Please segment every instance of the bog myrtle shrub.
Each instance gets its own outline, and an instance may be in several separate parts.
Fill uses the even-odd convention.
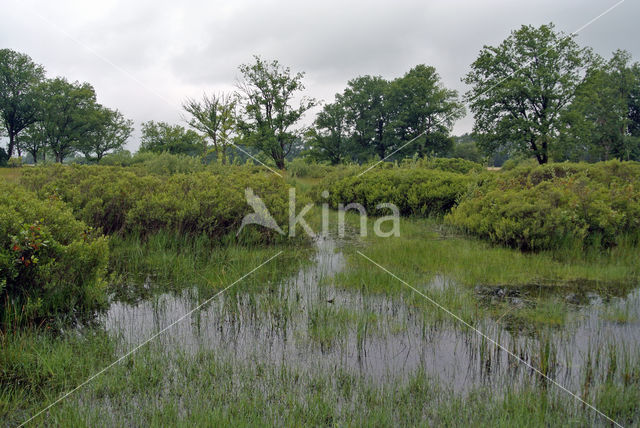
[[[106,283],[104,279],[108,257],[108,244],[106,239],[82,222],[75,219],[71,210],[55,198],[43,200],[38,199],[36,195],[14,184],[0,183],[0,320],[3,329],[29,324],[40,325],[55,322],[82,322],[107,305]]]
[[[212,170],[184,173],[169,173],[163,169],[159,171],[154,167],[147,169],[136,167],[127,168],[100,166],[56,166],[36,167],[26,171],[21,180],[26,187],[36,192],[43,199],[60,199],[71,207],[76,217],[107,234],[118,233],[134,233],[145,235],[161,230],[175,231],[180,234],[204,235],[215,238],[237,231],[245,214],[254,212],[245,199],[245,189],[250,188],[261,198],[277,222],[284,227],[288,218],[288,189],[283,179],[273,174],[239,166],[217,167],[215,174]],[[270,241],[275,237],[274,232],[260,227],[258,240]]]
[[[359,203],[364,206],[369,214],[376,214],[376,205],[384,203],[392,203],[398,207],[402,215],[413,216],[439,216],[445,214],[455,205],[457,200],[475,180],[475,176],[430,169],[414,167],[410,168],[377,167],[360,176],[356,175],[358,171],[349,171],[346,176],[331,176],[314,189],[314,197],[317,202],[328,201],[333,208],[338,208],[339,204]],[[323,190],[329,190],[329,197],[325,199],[322,195]]]
[[[593,164],[562,163],[537,166],[527,164],[508,171],[498,172],[481,180],[462,198],[460,202],[446,218],[447,222],[469,233],[493,242],[525,250],[555,249],[563,246],[598,247],[607,248],[617,245],[623,240],[637,243],[640,230],[640,164],[633,162],[610,161]]]
[[[300,178],[323,178],[335,168],[328,165],[321,164],[314,162],[308,162],[301,158],[297,158],[287,163],[286,168],[290,176]]]
[[[482,172],[485,168],[481,164],[471,161],[459,158],[422,158],[420,159],[406,159],[400,165],[404,168],[416,168],[435,169],[443,171],[452,172],[463,174]]]

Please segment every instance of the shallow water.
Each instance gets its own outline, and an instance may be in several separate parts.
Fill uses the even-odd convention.
[[[620,371],[627,356],[633,361],[640,355],[640,290],[636,289],[626,296],[602,299],[595,293],[584,293],[580,297],[568,296],[567,300],[576,302],[564,326],[539,332],[524,332],[509,325],[509,316],[495,320],[488,317],[474,324],[477,328],[523,360],[526,365],[499,349],[478,334],[455,321],[435,322],[425,318],[407,305],[401,296],[388,297],[338,289],[331,284],[330,277],[346,267],[341,245],[348,245],[329,238],[316,240],[317,249],[312,264],[278,284],[270,284],[260,291],[243,292],[240,283],[237,290],[223,294],[175,325],[157,338],[167,350],[179,349],[194,353],[204,348],[245,363],[257,361],[329,374],[344,371],[364,376],[378,382],[402,379],[420,369],[433,376],[456,391],[466,391],[481,385],[500,386],[539,381],[539,377],[526,364],[538,368],[569,389],[576,391],[585,387],[586,373],[592,373],[593,382],[604,379],[610,369],[611,353],[615,351],[616,371]],[[131,346],[141,342],[182,317],[209,297],[201,295],[198,288],[190,288],[177,295],[168,293],[134,304],[115,302],[103,319],[108,330],[121,336]],[[438,291],[459,286],[441,276],[436,276],[426,287]],[[522,298],[499,297],[516,305],[522,304]],[[586,367],[588,360],[595,367],[589,372]],[[486,301],[486,295],[478,295],[478,301]],[[621,312],[624,322],[615,321]]]

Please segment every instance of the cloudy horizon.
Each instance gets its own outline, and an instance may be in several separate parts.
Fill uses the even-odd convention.
[[[397,2],[393,5],[379,2],[329,2],[309,4],[287,1],[190,2],[181,4],[141,1],[131,4],[115,0],[97,4],[69,1],[41,4],[29,0],[6,9],[6,17],[0,31],[1,46],[27,54],[46,68],[48,77],[60,76],[91,83],[96,90],[99,102],[111,108],[116,108],[135,121],[137,131],[143,121],[152,120],[183,124],[181,104],[186,97],[200,97],[202,93],[233,91],[239,64],[251,62],[254,55],[277,60],[294,71],[305,71],[306,95],[328,102],[344,89],[348,80],[360,75],[380,75],[389,79],[400,76],[417,64],[434,65],[446,87],[458,90],[461,96],[469,88],[461,81],[483,45],[497,45],[513,30],[524,24],[538,25],[553,22],[558,30],[568,34],[581,28],[618,1],[515,2],[501,1]],[[635,61],[640,60],[640,51],[633,36],[634,26],[640,11],[639,3],[626,1],[579,32],[576,40],[582,46],[590,46],[606,58],[616,49],[628,49]],[[471,130],[474,118],[469,114],[455,124],[454,134],[458,135]],[[135,151],[139,144],[137,132],[126,147]],[[313,110],[304,120],[310,124],[315,114]]]

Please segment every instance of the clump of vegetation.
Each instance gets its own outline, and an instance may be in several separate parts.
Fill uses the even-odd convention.
[[[495,243],[526,250],[558,249],[563,247],[584,248],[608,248],[622,244],[634,244],[638,242],[640,226],[640,163],[611,161],[597,164],[576,164],[568,163],[537,166],[526,165],[494,175],[478,182],[446,219],[450,223],[470,233]]]
[[[85,320],[97,310],[104,308],[107,302],[105,275],[108,257],[108,245],[106,237],[102,237],[82,222],[75,219],[71,211],[61,202],[54,199],[42,201],[33,194],[15,185],[0,183],[0,321],[2,329],[27,324],[47,324],[53,321],[75,322]]]
[[[334,168],[324,164],[313,162],[309,162],[301,158],[296,158],[286,165],[289,176],[299,178],[322,178],[334,170]]]
[[[360,176],[353,174],[358,170],[346,172],[347,176],[336,180],[335,176],[329,177],[315,189],[317,201],[328,201],[332,207],[336,208],[341,204],[358,203],[363,205],[368,212],[374,213],[378,204],[387,203],[395,204],[403,215],[428,216],[445,214],[454,206],[457,200],[475,180],[474,176],[423,168],[393,168],[391,164],[386,164],[381,168],[376,168]],[[328,199],[323,198],[322,193],[325,189],[329,191]]]
[[[127,168],[74,165],[70,167],[56,166],[33,168],[24,174],[22,182],[29,189],[36,190],[41,198],[60,199],[69,204],[76,216],[92,226],[101,229],[106,233],[133,233],[145,235],[162,230],[193,235],[205,235],[216,238],[238,230],[244,215],[252,212],[245,198],[245,190],[249,188],[261,198],[278,224],[284,224],[288,214],[288,195],[285,182],[272,174],[264,173],[253,174],[252,170],[235,166],[220,169],[218,175],[210,172],[179,173],[168,175],[154,174],[142,168]],[[275,235],[265,228],[260,230],[258,239],[267,241]]]
[[[419,158],[417,159],[408,159],[404,161],[401,166],[411,168],[418,168],[435,169],[443,171],[465,174],[476,172],[480,172],[484,170],[484,167],[479,163],[459,158]]]

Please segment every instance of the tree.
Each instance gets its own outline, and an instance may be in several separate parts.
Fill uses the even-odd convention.
[[[36,121],[30,125],[25,129],[18,142],[22,149],[31,154],[36,165],[38,161],[38,155],[45,152],[47,146],[46,141],[45,127],[43,121]]]
[[[96,96],[93,88],[89,83],[69,82],[63,78],[58,77],[44,82],[38,90],[41,101],[40,111],[44,135],[47,146],[54,154],[56,162],[62,162],[64,158],[74,153],[79,148],[81,141],[89,135],[94,124],[93,118],[95,111]]]
[[[192,116],[188,121],[190,126],[204,134],[206,138],[203,138],[203,157],[207,155],[209,151],[207,148],[206,137],[211,140],[216,158],[224,164],[226,161],[226,148],[230,144],[229,140],[234,129],[236,121],[236,100],[230,95],[224,94],[208,96],[204,93],[202,102],[189,98],[183,103],[183,108]]]
[[[475,118],[474,132],[479,136],[478,144],[490,154],[498,148],[508,146],[517,151],[534,155],[540,164],[548,162],[550,145],[557,139],[561,125],[561,116],[573,99],[576,90],[581,81],[581,74],[591,63],[590,49],[578,47],[571,37],[555,32],[553,24],[538,27],[524,26],[515,31],[497,47],[485,46],[471,66],[472,70],[462,80],[473,88],[465,94]]]
[[[390,125],[398,137],[402,142],[409,141],[423,135],[416,143],[418,155],[445,156],[453,146],[453,141],[449,134],[451,128],[456,121],[464,115],[465,111],[464,106],[459,102],[457,91],[446,89],[442,84],[434,66],[417,65],[402,77],[391,82],[389,103],[395,113],[393,121]]]
[[[345,108],[347,125],[350,130],[352,141],[361,149],[358,157],[362,160],[376,154],[380,159],[385,158],[387,152],[391,151],[397,142],[388,126],[392,119],[393,111],[389,108],[388,97],[390,83],[386,80],[379,76],[367,76],[358,77],[349,81],[343,93],[336,96],[338,102]]]
[[[44,78],[45,71],[43,67],[33,62],[29,56],[9,49],[0,49],[0,116],[9,137],[8,156],[12,156],[18,134],[36,120],[37,106],[34,89]]]
[[[462,135],[454,138],[454,146],[451,152],[451,157],[464,159],[480,163],[484,162],[483,156],[479,151],[476,144],[475,139],[470,134],[466,133]]]
[[[624,51],[616,51],[608,62],[599,60],[589,69],[585,78],[576,91],[576,97],[564,116],[566,124],[562,136],[559,158],[575,160],[607,160],[613,157],[628,160],[640,155],[638,148],[640,135],[635,130],[634,115],[636,99],[635,95],[640,87],[640,67],[638,63],[630,64],[631,55]]]
[[[347,133],[347,128],[346,111],[341,103],[337,102],[332,104],[326,104],[318,114],[314,123],[315,128],[310,129],[307,134],[310,147],[311,156],[317,160],[322,161],[328,161],[334,165],[342,162],[350,156],[351,152],[351,147],[349,135]]]
[[[168,152],[172,154],[183,154],[195,156],[201,153],[203,144],[201,135],[192,130],[185,130],[185,128],[179,125],[171,125],[165,122],[159,122],[149,121],[142,124],[142,132],[140,152],[145,152],[145,151],[157,153]]]
[[[284,67],[276,60],[268,62],[255,55],[253,64],[243,64],[239,68],[243,78],[238,82],[239,96],[242,103],[243,114],[239,122],[239,127],[245,144],[254,146],[273,159],[277,168],[284,169],[285,165],[285,158],[291,150],[294,144],[301,136],[302,130],[293,128],[298,122],[305,112],[317,104],[314,100],[304,96],[296,108],[291,105],[296,94],[304,90],[303,79],[304,73],[293,74],[288,67]]]
[[[419,64],[402,77],[388,81],[379,76],[361,76],[349,81],[345,90],[337,95],[335,103],[326,105],[318,115],[315,124],[315,131],[311,133],[311,143],[316,150],[322,150],[331,162],[336,162],[338,153],[343,159],[349,156],[354,159],[362,161],[374,156],[384,160],[400,148],[407,147],[404,154],[416,152],[420,155],[443,156],[449,153],[453,145],[453,141],[449,134],[454,122],[464,114],[464,106],[459,102],[457,92],[444,88],[434,67]],[[413,145],[408,143],[415,139]]]
[[[87,160],[93,160],[100,162],[103,156],[110,151],[116,151],[121,150],[133,131],[133,121],[124,118],[120,111],[110,109],[96,103],[89,118],[90,123],[85,136],[78,144],[78,150],[84,154]]]

